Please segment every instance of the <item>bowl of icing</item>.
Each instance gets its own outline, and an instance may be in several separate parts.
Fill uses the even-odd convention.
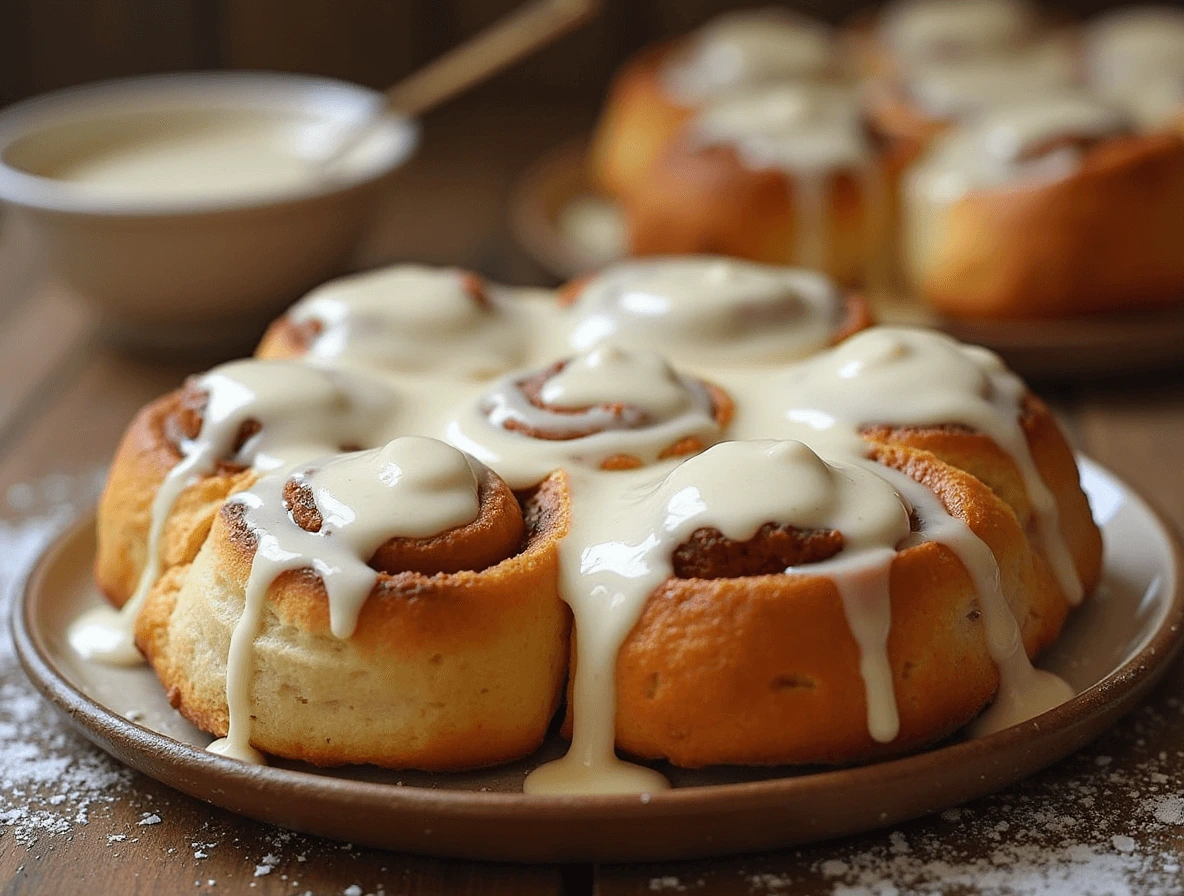
[[[417,123],[385,109],[381,93],[343,81],[302,75],[257,72],[208,72],[121,79],[59,91],[11,106],[0,114],[0,198],[41,244],[53,274],[100,312],[112,330],[127,341],[165,346],[226,341],[260,326],[306,290],[343,270],[366,227],[382,190],[417,147]],[[349,135],[364,126],[364,138],[331,165],[324,162]]]

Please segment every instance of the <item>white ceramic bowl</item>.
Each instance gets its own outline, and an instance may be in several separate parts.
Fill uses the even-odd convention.
[[[362,234],[381,189],[418,143],[417,123],[384,111],[361,147],[334,176],[255,184],[246,179],[199,189],[195,182],[153,192],[82,183],[54,175],[65,160],[128,138],[138,127],[180,129],[225,115],[247,122],[255,117],[275,123],[304,155],[316,154],[381,108],[382,94],[347,82],[301,75],[242,72],[210,72],[115,80],[51,93],[0,111],[0,197],[41,243],[53,273],[99,310],[123,338],[165,346],[220,341],[260,324],[316,284],[340,272]]]

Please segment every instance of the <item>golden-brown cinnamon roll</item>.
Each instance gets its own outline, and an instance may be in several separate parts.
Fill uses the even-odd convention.
[[[650,168],[685,122],[702,106],[726,94],[767,84],[831,79],[840,69],[834,38],[826,26],[777,8],[736,11],[717,17],[692,34],[678,40],[645,48],[624,66],[614,79],[592,143],[589,162],[594,182],[608,194],[618,198],[630,197],[644,182]]]
[[[1172,133],[1133,135],[1128,117],[1110,105],[1082,96],[1064,95],[997,109],[977,122],[942,139],[907,177],[903,197],[904,266],[916,290],[942,313],[969,318],[1052,318],[1159,305],[1178,300],[1184,289],[1184,255],[1177,250],[1184,230],[1184,138]]]
[[[651,550],[657,585],[641,595],[641,606],[612,663],[615,686],[613,740],[626,753],[692,767],[719,763],[778,764],[840,763],[905,751],[940,738],[975,718],[998,692],[991,725],[1018,711],[1013,691],[1021,682],[1029,698],[1054,702],[1065,697],[1064,683],[1032,669],[1029,659],[1055,639],[1070,605],[1033,549],[1010,508],[982,483],[929,454],[902,446],[873,446],[863,462],[827,462],[799,442],[729,442],[685,462],[660,487],[650,510],[666,520]],[[581,695],[580,666],[602,660],[595,641],[581,633],[590,616],[577,603],[573,730],[577,754],[590,746],[587,692]],[[690,487],[699,495],[693,502],[683,497]]]
[[[255,758],[255,751],[319,764],[370,763],[396,768],[453,769],[495,764],[524,755],[539,746],[558,701],[567,657],[568,612],[556,593],[557,545],[570,524],[565,481],[559,473],[517,500],[500,477],[446,444],[409,436],[372,451],[330,457],[301,467],[295,473],[269,476],[225,503],[192,567],[166,575],[152,592],[136,626],[136,639],[180,712],[202,729],[227,738],[212,749],[241,758]]]
[[[113,604],[121,607],[139,588],[144,592],[158,574],[174,565],[190,561],[203,543],[215,513],[227,496],[253,483],[258,471],[280,466],[291,453],[314,453],[373,444],[394,404],[394,394],[381,384],[349,374],[280,361],[238,361],[220,366],[203,375],[191,377],[182,388],[147,405],[130,424],[116,453],[99,506],[96,582]]]
[[[877,153],[865,134],[857,94],[849,88],[825,85],[783,84],[726,96],[700,109],[652,166],[643,181],[621,199],[632,254],[718,253],[769,263],[797,265],[823,271],[845,284],[864,281],[883,258],[888,207],[883,175]]]

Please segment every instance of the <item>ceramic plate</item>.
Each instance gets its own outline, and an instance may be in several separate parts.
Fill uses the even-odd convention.
[[[1166,311],[1095,316],[1055,321],[959,321],[943,318],[907,297],[870,297],[879,321],[939,327],[964,340],[987,346],[1001,354],[1014,369],[1031,378],[1080,378],[1161,368],[1184,363],[1184,306]],[[538,263],[559,278],[566,279],[596,269],[625,254],[625,225],[616,206],[592,193],[585,174],[585,143],[580,140],[559,146],[534,165],[518,183],[511,198],[510,219],[517,240]]]
[[[978,740],[953,740],[925,753],[850,769],[732,769],[689,772],[664,768],[676,785],[672,791],[645,796],[569,797],[524,796],[520,785],[529,769],[564,750],[556,737],[526,761],[488,771],[452,774],[395,773],[369,768],[327,771],[292,763],[256,768],[204,752],[208,738],[173,712],[156,678],[146,669],[113,669],[81,661],[70,652],[65,633],[70,619],[101,600],[90,577],[95,547],[92,518],[66,533],[42,556],[15,608],[14,633],[21,660],[40,691],[100,746],[127,764],[179,790],[244,815],[310,833],[362,844],[435,855],[514,861],[619,861],[685,858],[780,847],[860,832],[947,808],[1013,783],[1083,746],[1138,701],[1165,670],[1179,643],[1184,609],[1180,547],[1160,517],[1109,472],[1082,459],[1083,481],[1105,537],[1105,573],[1097,593],[1076,613],[1042,664],[1064,676],[1080,693],[1074,700],[1026,723]]]

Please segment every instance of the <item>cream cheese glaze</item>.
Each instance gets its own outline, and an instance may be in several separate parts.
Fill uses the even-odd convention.
[[[570,312],[568,345],[581,352],[609,339],[623,346],[655,349],[677,363],[738,365],[790,361],[809,355],[828,344],[845,313],[838,288],[824,276],[808,271],[707,256],[663,258],[626,261],[605,269],[582,288]]]
[[[264,600],[271,585],[283,571],[312,568],[326,587],[332,635],[345,640],[353,633],[361,607],[378,581],[378,573],[367,564],[381,545],[392,537],[422,538],[471,523],[479,513],[478,482],[469,457],[441,441],[417,436],[406,436],[392,440],[382,448],[334,456],[307,464],[292,474],[275,472],[226,502],[244,507],[242,518],[247,529],[255,534],[257,544],[246,588],[244,609],[232,633],[227,664],[228,735],[210,744],[210,751],[255,763],[264,759],[250,744],[253,644],[261,625]],[[284,499],[284,485],[290,480],[308,489],[323,521],[318,531],[310,532],[296,524]]]
[[[292,307],[288,318],[296,324],[314,324],[320,328],[309,345],[307,358],[320,361],[407,371],[449,368],[458,375],[486,378],[520,365],[527,355],[522,323],[514,306],[475,278],[460,271],[408,265],[382,269],[335,280],[315,290]]]
[[[1036,18],[1031,8],[1019,0],[899,0],[888,8],[881,20],[880,33],[889,47],[907,64],[928,59],[962,57],[997,52],[1017,45],[1030,37],[1036,28]]]
[[[982,431],[1013,458],[1041,518],[1042,549],[1055,569],[1067,552],[1019,423],[1024,386],[992,354],[925,331],[874,328],[825,350],[843,312],[840,293],[818,275],[740,262],[695,258],[624,263],[587,283],[571,307],[521,300],[529,365],[490,386],[437,372],[455,367],[409,372],[378,365],[369,371],[398,396],[399,414],[364,415],[374,428],[353,434],[357,443],[376,446],[405,433],[383,449],[308,463],[310,458],[338,450],[349,416],[294,441],[321,444],[320,452],[284,456],[273,471],[235,499],[260,543],[228,664],[228,701],[234,719],[249,718],[251,645],[268,584],[284,569],[311,567],[326,581],[335,635],[346,638],[376,575],[366,564],[377,543],[398,534],[431,535],[473,519],[473,464],[485,463],[515,488],[531,486],[559,467],[567,472],[573,509],[571,530],[560,545],[560,590],[575,615],[578,660],[574,689],[575,740],[567,758],[538,769],[525,784],[529,792],[643,792],[666,786],[661,774],[615,757],[615,657],[654,588],[671,575],[673,548],[705,525],[742,541],[768,522],[840,532],[844,548],[829,560],[786,571],[833,578],[861,658],[870,737],[891,743],[899,723],[885,643],[891,626],[887,571],[897,550],[925,540],[944,544],[962,560],[976,586],[992,657],[1001,671],[998,698],[976,725],[981,732],[1027,719],[1072,696],[1066,684],[1030,665],[989,548],[918,482],[868,460],[858,429],[868,423],[919,424],[959,423]],[[546,439],[496,425],[500,415],[519,414],[531,427],[537,414],[561,417],[617,405],[637,409],[642,417],[623,424],[613,413],[593,435]],[[299,530],[283,508],[283,482],[294,473],[304,478],[332,531],[345,534],[327,549],[325,536]],[[655,350],[681,356],[680,366],[712,380],[735,400],[737,416],[722,430],[707,389],[697,378],[671,367]],[[244,722],[217,749],[242,759],[255,759]],[[662,447],[691,434],[706,450],[688,457],[663,457]],[[644,464],[634,470],[601,470],[605,455],[633,454]],[[520,384],[552,368],[556,355],[569,359],[538,383],[537,405],[523,394]],[[305,368],[311,377],[337,375],[322,356]],[[1057,570],[1069,598],[1081,597],[1064,569]],[[471,346],[444,342],[440,352],[464,354]],[[288,392],[293,379],[276,375],[275,388]],[[420,472],[382,479],[392,467]]]
[[[1099,140],[1127,133],[1130,123],[1128,116],[1116,107],[1087,95],[1065,92],[997,107],[972,124],[940,139],[932,151],[914,168],[906,182],[906,193],[931,201],[951,201],[978,189],[1016,189],[1070,177],[1080,166],[1081,150],[1070,143],[1053,146],[1059,141],[1076,139]]]
[[[167,473],[153,500],[146,561],[134,594],[120,611],[101,606],[79,618],[69,629],[69,642],[81,656],[122,665],[143,663],[132,639],[135,618],[161,572],[159,550],[164,524],[181,492],[199,478],[212,473],[220,461],[263,472],[277,470],[311,456],[337,450],[348,445],[372,445],[396,407],[395,392],[383,382],[368,376],[285,361],[241,360],[218,366],[196,380],[195,388],[206,396],[199,435],[178,444],[182,459]],[[235,445],[243,426],[248,420],[259,424],[258,430],[240,445]]]
[[[1117,10],[1098,17],[1086,26],[1083,43],[1088,73],[1092,85],[1103,95],[1127,108],[1143,128],[1152,129],[1164,126],[1184,115],[1184,10],[1163,6],[1147,6]]]
[[[733,11],[715,18],[687,38],[685,44],[659,72],[662,83],[672,96],[687,104],[697,104],[735,89],[782,81],[822,78],[834,72],[835,39],[826,25],[779,8]]]

